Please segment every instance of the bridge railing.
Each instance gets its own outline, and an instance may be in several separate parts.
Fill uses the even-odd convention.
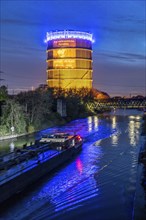
[[[92,109],[96,110],[94,109],[110,108],[108,109],[117,108],[121,108],[132,109],[130,108],[137,109],[146,109],[146,98],[140,99],[132,99],[134,98],[128,99],[114,99],[113,98],[109,99],[97,100],[97,99],[92,102],[88,103],[88,107],[91,109]]]

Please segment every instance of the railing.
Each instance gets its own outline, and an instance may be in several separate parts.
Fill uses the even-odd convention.
[[[93,102],[91,102],[87,104],[90,109],[98,110],[106,108],[110,109],[117,108],[121,108],[132,109],[130,108],[137,109],[146,109],[146,98],[142,98],[144,99],[110,99],[100,100],[96,100]]]

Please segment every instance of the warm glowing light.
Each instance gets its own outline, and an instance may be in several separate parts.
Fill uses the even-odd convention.
[[[116,127],[116,119],[115,115],[112,119],[112,128],[115,129]]]
[[[128,128],[129,134],[130,144],[134,147],[136,147],[136,144],[139,139],[139,133],[140,125],[140,121],[132,120],[130,120],[129,123],[129,127]],[[134,116],[136,117],[134,118],[139,120],[139,117],[138,116]]]
[[[66,49],[59,49],[56,51],[53,52],[57,52],[58,57],[62,57],[60,58],[65,57],[65,55]]]
[[[115,146],[117,146],[118,140],[118,134],[114,134],[113,136],[112,134],[112,144]]]
[[[85,88],[92,89],[92,53],[92,34],[86,32],[70,31],[59,31],[55,32],[51,32],[47,33],[47,41],[53,40],[47,44],[47,81],[48,87],[53,88],[71,89],[78,89]],[[79,38],[81,40],[75,40]]]
[[[137,116],[136,119],[139,120],[142,118],[139,116]]]
[[[53,61],[53,67],[56,68],[74,68],[75,66],[75,60],[68,59],[58,60],[57,59]]]
[[[88,124],[92,123],[92,117],[90,115],[88,118]]]
[[[81,39],[90,40],[88,41],[94,42],[94,41],[93,37],[91,33],[76,31],[69,31],[63,30],[65,31],[48,32],[47,33],[45,42],[46,42],[57,39],[66,39],[70,38]]]
[[[118,138],[118,133],[117,132],[113,134],[112,137],[112,144],[116,146],[117,146]],[[116,116],[115,115],[112,119],[112,128],[115,129],[117,128]]]
[[[135,116],[129,116],[129,119],[135,119]]]
[[[92,130],[92,117],[90,115],[88,118],[88,131],[91,132]]]
[[[53,52],[53,58],[75,58],[76,56],[76,51],[77,50],[73,49],[72,50],[68,48],[69,49],[62,48],[58,48],[60,49],[54,49]]]
[[[132,146],[136,146],[135,132],[135,128],[134,121],[131,120],[129,123],[129,135],[130,143]]]
[[[129,116],[129,119],[135,119],[140,120],[141,118],[141,116]]]
[[[98,128],[99,120],[98,122],[98,117],[96,116],[94,116],[94,129],[97,129]]]

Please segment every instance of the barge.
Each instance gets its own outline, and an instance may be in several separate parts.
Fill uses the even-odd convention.
[[[72,158],[82,149],[82,145],[83,141],[79,135],[70,135],[66,133],[55,133],[57,134],[47,135],[43,136],[38,142],[33,145],[29,146],[24,146],[22,150],[18,149],[14,152],[8,155],[6,155],[0,159],[0,203],[1,203],[8,199],[12,196],[22,191],[27,188],[30,184],[34,183],[43,176]]]

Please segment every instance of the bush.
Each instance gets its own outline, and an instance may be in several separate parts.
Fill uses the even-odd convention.
[[[32,133],[35,132],[35,129],[33,125],[29,125],[27,131],[28,129],[28,133]]]

